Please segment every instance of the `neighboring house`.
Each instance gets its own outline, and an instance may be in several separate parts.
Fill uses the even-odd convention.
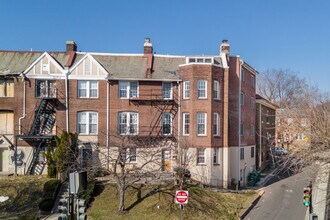
[[[174,168],[185,162],[186,154],[195,155],[189,162],[193,177],[207,184],[226,187],[241,180],[242,185],[246,184],[248,173],[255,169],[256,146],[255,139],[255,80],[258,72],[237,56],[229,56],[230,47],[227,41],[222,42],[219,56],[175,56],[154,54],[152,45],[147,37],[144,46],[144,54],[78,53],[75,42],[67,42],[67,52],[26,52],[0,51],[0,72],[3,88],[0,99],[0,116],[6,120],[6,126],[0,130],[5,140],[1,142],[2,156],[1,169],[12,173],[15,167],[9,157],[13,152],[13,146],[17,144],[19,151],[24,153],[18,166],[18,173],[40,173],[38,164],[44,164],[43,153],[48,142],[53,144],[53,137],[60,134],[62,130],[78,133],[82,160],[91,159],[95,167],[109,165],[109,159],[112,155],[109,149],[116,145],[114,136],[146,138],[153,138],[153,143],[164,144],[159,164],[163,172],[173,172]],[[143,158],[139,157],[139,145],[127,149],[131,163],[140,163]],[[183,145],[188,146],[183,156],[179,153]]]
[[[275,139],[275,130],[276,124],[275,126],[276,110],[277,106],[261,96],[257,94],[256,97],[256,136],[255,134],[256,140],[256,166],[257,170],[262,170],[266,168],[274,163],[274,149],[276,144]]]
[[[295,109],[276,109],[276,136],[277,144],[276,142],[277,147],[282,147],[288,150],[303,146],[310,141],[311,131],[311,127],[308,114],[311,114],[307,111],[309,110],[293,108]]]

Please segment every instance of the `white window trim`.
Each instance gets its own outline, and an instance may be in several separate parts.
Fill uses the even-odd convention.
[[[190,99],[191,87],[190,81],[184,81],[183,84],[183,99]],[[186,96],[187,87],[187,83],[189,83],[189,97]]]
[[[94,111],[79,111],[81,112],[77,112],[77,132],[80,135],[97,135],[98,133],[98,122],[99,124],[98,119],[99,119],[98,116],[98,112]],[[79,117],[78,115],[81,113],[86,113],[86,133],[79,133]],[[96,133],[90,133],[90,114],[92,113],[96,113],[97,121]]]
[[[133,164],[138,162],[137,159],[137,148],[131,147],[133,148],[126,148],[126,159],[128,163],[132,163]],[[131,149],[134,148],[135,150],[135,161],[132,161],[131,158]]]
[[[196,64],[214,64],[214,57],[187,57],[186,59],[186,63],[189,64],[193,64],[191,63]],[[204,61],[202,62],[197,62],[197,59],[201,59]],[[210,62],[205,62],[206,59],[210,59],[212,61]],[[195,61],[194,62],[190,62],[191,59],[195,59]]]
[[[240,160],[244,160],[245,158],[245,154],[244,156],[245,152],[244,147],[241,147],[240,150]]]
[[[203,112],[197,112],[197,121],[196,119],[197,125],[197,136],[206,136],[207,134],[207,113]],[[204,122],[205,129],[203,130],[205,130],[204,134],[198,134],[198,114],[204,114],[205,116],[205,124]]]
[[[197,98],[200,99],[207,99],[207,80],[198,80],[197,83]],[[199,89],[199,81],[204,81],[205,83],[205,97],[199,97],[198,91]]]
[[[214,80],[214,93],[215,91],[217,95],[217,97],[214,97],[214,100],[220,100],[220,82],[218,80]],[[217,90],[215,90],[216,86],[217,88]]]
[[[162,85],[162,96],[163,100],[172,100],[173,98],[173,86],[172,82],[163,82]],[[169,98],[165,98],[164,95],[164,84],[170,84],[171,85],[170,96]]]
[[[137,81],[119,81],[118,86],[118,98],[121,99],[131,99],[138,98],[139,96],[139,82]],[[137,97],[130,97],[131,86],[131,82],[136,82],[137,84]],[[126,88],[126,95],[127,93],[126,97],[121,97],[120,94],[120,87],[121,87],[120,85],[124,83],[126,83],[129,85]]]
[[[218,148],[213,148],[212,160],[213,164],[214,165],[218,165],[221,163],[219,161],[220,157],[219,152],[220,154],[220,149]],[[216,161],[214,161],[214,156],[216,156]]]
[[[191,123],[190,113],[183,113],[183,136],[189,136],[190,134],[190,121]],[[186,118],[187,114],[189,117],[189,133],[185,133]]]
[[[96,80],[78,80],[78,88],[77,95],[79,99],[97,99],[99,96],[99,82]],[[80,83],[84,81],[85,83],[86,81],[86,97],[80,97],[79,95]],[[91,83],[92,81],[97,83],[97,96],[95,97],[90,97],[91,89]]]
[[[196,160],[197,164],[198,165],[205,165],[206,163],[206,149],[204,148],[197,148],[197,162]],[[203,156],[202,157],[204,158],[204,162],[199,162],[199,156],[200,158],[199,151],[202,150],[203,150]]]
[[[213,135],[216,136],[220,136],[220,131],[219,127],[220,129],[219,125],[220,127],[219,117],[219,113],[215,112],[217,113],[214,113],[213,128],[214,126],[215,118],[217,118],[216,122],[217,124],[216,134],[214,131]]]
[[[139,131],[139,113],[137,112],[118,112],[118,117],[117,115],[118,119],[118,131],[119,135],[138,135]],[[137,114],[137,129],[135,133],[131,133],[130,134],[129,129],[125,132],[127,133],[120,133],[120,128],[119,130],[120,124],[120,114],[126,114],[126,121],[127,119],[126,125],[128,129],[130,125],[130,123],[129,118],[130,120],[130,114]]]
[[[173,129],[172,131],[173,121],[173,115],[170,113],[163,113],[162,116],[162,134],[166,136],[171,135],[172,135]],[[163,119],[164,115],[170,115],[170,133],[168,134],[164,134],[163,127],[164,126],[163,123]]]

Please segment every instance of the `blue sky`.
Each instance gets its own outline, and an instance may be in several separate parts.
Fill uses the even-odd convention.
[[[322,90],[330,92],[330,55],[330,1],[326,0],[307,1],[303,0],[238,0],[234,1],[212,0],[197,1],[175,0],[120,0],[114,1],[60,0],[52,1],[48,0],[10,1],[0,0],[0,50],[27,50],[54,51],[64,51],[66,40],[75,40],[78,45],[78,50],[86,51],[122,53],[142,53],[144,38],[149,36],[157,54],[190,55],[209,54],[214,55],[219,53],[219,45],[223,39],[228,39],[231,46],[231,54],[240,56],[261,73],[268,68],[276,68],[289,69],[314,83],[318,83]]]

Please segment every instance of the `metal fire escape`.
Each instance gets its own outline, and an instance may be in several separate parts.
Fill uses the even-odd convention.
[[[139,126],[139,134],[137,138],[147,140],[155,144],[162,142],[163,144],[169,141],[173,141],[173,142],[177,140],[177,130],[174,125],[173,121],[178,111],[178,101],[177,103],[178,96],[172,89],[171,94],[164,94],[164,91],[160,90],[149,90],[141,91],[138,97],[129,99],[129,102],[135,105],[140,106],[142,105],[156,108],[156,113],[150,117],[152,117],[149,126]],[[172,118],[171,119],[171,125],[163,124],[163,113],[170,113]],[[167,96],[170,96],[170,98],[163,98]]]
[[[55,110],[55,101],[56,103],[55,97],[41,97],[36,106],[35,112],[30,130],[29,129],[28,135],[20,136],[20,138],[28,142],[31,142],[33,145],[32,159],[25,172],[26,175],[33,175],[31,174],[40,175],[46,165],[42,162],[40,164],[40,153],[54,137],[53,130],[56,121],[55,116],[56,111]]]

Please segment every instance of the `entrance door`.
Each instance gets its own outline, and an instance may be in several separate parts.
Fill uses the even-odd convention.
[[[162,151],[162,161],[163,171],[168,172],[171,170],[170,152],[170,150],[166,149]]]

